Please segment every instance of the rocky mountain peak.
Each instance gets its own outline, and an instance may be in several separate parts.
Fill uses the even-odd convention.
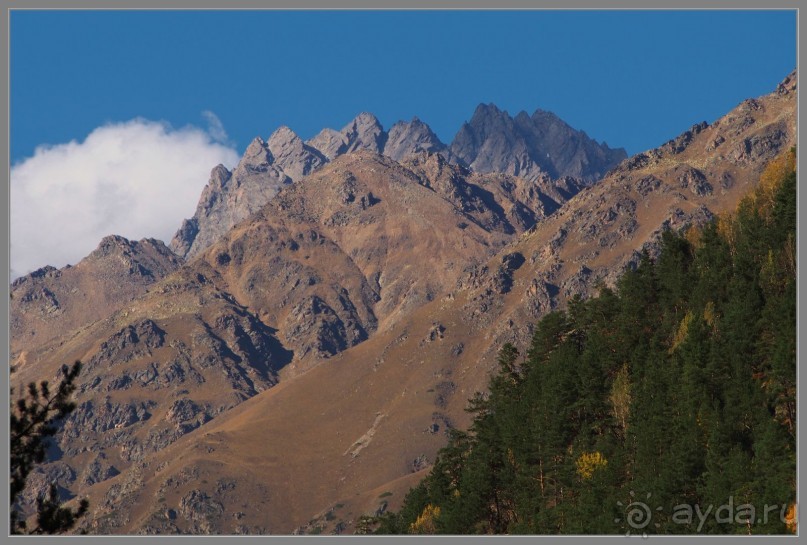
[[[414,116],[410,122],[400,121],[393,125],[389,131],[383,153],[396,161],[424,152],[436,153],[444,152],[448,149],[425,122]]]
[[[507,112],[500,109],[493,102],[485,104],[486,103],[480,103],[476,108],[472,117],[472,122],[474,118],[478,118],[488,116],[498,116],[507,115]]]
[[[275,160],[275,165],[282,169],[292,180],[296,181],[307,175],[327,162],[328,160],[320,151],[303,142],[297,134],[287,126],[281,126],[272,134],[267,143],[268,148]]]
[[[230,178],[232,173],[223,165],[219,164],[211,170],[210,178],[210,182],[220,188],[224,187]]]
[[[281,162],[287,165],[291,171],[304,170],[307,158],[301,140],[288,137],[282,139],[283,131],[275,131],[273,142],[280,157],[276,158],[265,141],[259,137],[252,140],[239,163],[231,172],[220,164],[211,171],[210,179],[201,194],[194,217],[184,220],[170,243],[171,250],[181,257],[192,257],[216,241],[237,223],[256,211],[272,198],[280,187],[292,181],[280,166]],[[281,141],[287,145],[280,146]]]
[[[553,113],[539,109],[531,116],[522,111],[514,118],[494,104],[479,104],[469,122],[463,125],[450,146],[450,152],[459,160],[480,172],[502,172],[534,181],[546,174],[554,179],[570,176],[579,178],[587,182],[595,181],[628,156],[624,149],[613,149],[590,138],[582,131],[575,130]]]
[[[246,149],[241,162],[254,165],[265,164],[271,164],[274,160],[272,155],[268,148],[267,144],[261,137],[255,137]]]
[[[375,115],[369,112],[363,111],[358,114],[348,125],[350,127],[373,127],[381,128],[381,124]]]
[[[347,142],[345,136],[340,132],[330,128],[324,128],[321,132],[306,142],[310,146],[321,152],[328,160],[332,160],[345,152]]]
[[[280,125],[272,134],[267,141],[268,146],[270,149],[274,146],[283,145],[295,142],[295,141],[300,140],[299,136],[289,127],[285,125]]]
[[[373,113],[361,112],[339,131],[327,128],[305,142],[289,126],[281,126],[265,141],[258,136],[250,143],[237,167],[231,173],[221,166],[215,168],[201,197],[194,217],[184,221],[171,243],[171,248],[184,258],[194,255],[214,242],[230,228],[266,204],[282,185],[300,180],[342,155],[364,150],[399,161],[410,159],[422,153],[439,154],[447,160],[482,173],[498,172],[520,177],[531,183],[572,176],[591,183],[626,156],[624,150],[613,150],[592,140],[582,132],[574,130],[552,113],[538,110],[531,116],[521,111],[515,119],[492,103],[478,105],[470,121],[463,125],[450,147],[445,145],[425,122],[414,116],[410,121],[399,121],[387,132]]]
[[[244,154],[246,156],[250,156],[261,149],[265,147],[265,141],[259,136],[255,136],[247,147]]]
[[[109,255],[117,251],[131,250],[131,241],[119,235],[108,235],[102,239],[96,249],[89,255],[93,257],[101,257]]]
[[[384,147],[387,135],[377,118],[373,114],[366,112],[362,112],[347,125],[342,130],[342,134],[347,138],[347,145],[345,151],[346,154],[359,149],[366,149],[377,153],[381,153]]]

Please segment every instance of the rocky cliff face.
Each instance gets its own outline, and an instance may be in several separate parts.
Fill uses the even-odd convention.
[[[274,158],[274,165],[285,173],[291,180],[298,180],[324,165],[329,160],[317,150],[304,142],[288,127],[282,126],[273,133],[267,142],[268,148]]]
[[[170,244],[171,250],[181,256],[189,258],[193,257],[219,239],[237,223],[245,219],[258,210],[275,195],[280,188],[292,182],[291,178],[277,165],[268,144],[257,137],[248,147],[239,164],[230,172],[223,165],[219,165],[212,170],[210,179],[203,191],[193,217],[184,221]],[[294,153],[294,144],[281,145],[279,137],[275,142],[276,150],[283,152],[283,160],[289,164]],[[296,168],[304,170],[304,165],[300,165]]]
[[[612,149],[589,138],[584,132],[575,130],[551,112],[538,110],[531,116],[522,111],[514,118],[494,105],[480,104],[469,122],[463,125],[452,142],[450,150],[455,158],[479,172],[502,172],[532,180],[545,174],[552,178],[569,176],[592,182],[602,177],[608,170],[627,157],[624,149]]]

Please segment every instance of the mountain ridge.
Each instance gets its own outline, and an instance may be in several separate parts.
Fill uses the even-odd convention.
[[[485,160],[470,158],[475,150],[456,143],[469,123],[464,125],[451,145],[444,144],[425,122],[416,117],[409,121],[397,121],[387,132],[373,114],[362,111],[339,131],[327,128],[305,142],[290,127],[282,126],[275,130],[266,142],[258,137],[250,145],[236,168],[230,173],[220,165],[214,168],[193,217],[184,221],[169,245],[180,257],[193,257],[212,243],[236,223],[248,216],[273,197],[276,190],[284,184],[298,181],[342,155],[364,150],[391,157],[397,161],[402,161],[424,152],[441,154],[450,162],[466,166],[483,173],[501,172],[512,175],[520,175],[529,181],[577,177],[590,184],[608,167],[614,166],[625,155],[624,150],[601,149],[583,133],[574,130],[553,114],[537,109],[552,122],[546,125],[551,134],[542,140],[526,141],[523,136],[513,135],[513,146],[495,149],[496,157]],[[571,140],[567,145],[553,148],[553,153],[572,155],[560,161],[539,163],[533,160],[552,139]],[[245,189],[238,191],[238,196],[229,196],[234,190],[219,181],[223,176],[235,177]],[[258,156],[264,167],[262,171],[248,170]],[[525,156],[514,160],[525,167],[515,166],[511,157],[515,152]],[[474,127],[484,132],[483,122],[477,121]],[[589,169],[589,162],[593,162],[599,170]],[[501,129],[495,136],[501,138]],[[508,126],[515,131],[513,123]]]

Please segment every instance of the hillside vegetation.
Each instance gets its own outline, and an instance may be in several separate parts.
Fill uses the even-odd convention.
[[[742,200],[734,213],[720,216],[701,229],[663,233],[663,249],[655,261],[645,256],[637,268],[624,274],[614,291],[602,286],[597,297],[569,301],[567,310],[549,313],[538,324],[529,350],[523,356],[509,343],[500,350],[498,373],[490,379],[489,394],[478,394],[468,403],[475,420],[467,432],[455,431],[427,477],[407,495],[401,510],[375,519],[376,533],[531,533],[535,534],[616,533],[783,533],[796,530],[791,515],[796,492],[796,194],[795,149],[769,164],[756,189]],[[629,520],[631,501],[647,504],[646,521]],[[699,518],[695,506],[703,513],[712,505],[711,514]]]

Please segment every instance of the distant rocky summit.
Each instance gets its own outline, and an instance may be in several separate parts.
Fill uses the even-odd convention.
[[[184,220],[170,244],[171,250],[183,257],[191,257],[208,247],[226,233],[237,223],[245,219],[258,210],[270,200],[283,185],[290,184],[292,180],[279,165],[266,142],[259,138],[255,138],[247,149],[238,165],[230,172],[222,165],[218,165],[212,170],[209,182],[203,191],[193,218]],[[298,161],[294,164],[291,158],[293,145],[291,141],[292,133],[289,129],[285,146],[276,139],[273,143],[276,150],[282,150],[289,153],[281,156],[290,170],[305,170],[306,160]]]
[[[455,137],[449,149],[456,158],[478,172],[501,172],[533,180],[546,173],[552,178],[571,176],[590,182],[600,179],[613,167],[628,156],[623,148],[613,149],[590,138],[582,131],[575,130],[554,114],[548,111],[536,110],[531,117],[524,110],[513,118],[505,111],[500,110],[493,104],[480,104],[469,122],[465,123]]]

